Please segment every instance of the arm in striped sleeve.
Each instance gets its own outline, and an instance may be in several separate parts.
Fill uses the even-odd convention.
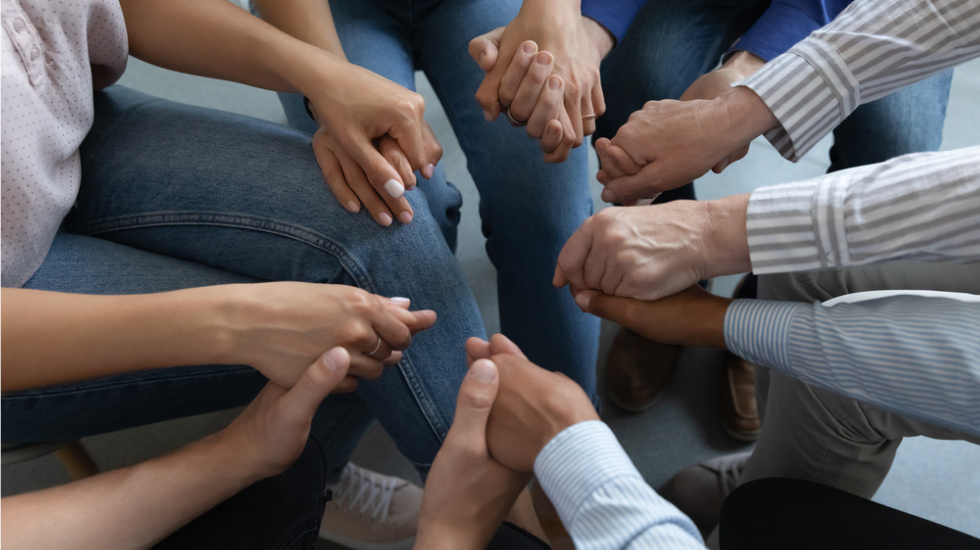
[[[535,461],[534,470],[539,482],[555,506],[578,550],[644,549],[653,548],[668,550],[704,550],[704,545],[693,522],[649,487],[625,453],[608,426],[598,420],[573,424],[555,436],[542,450]]]
[[[980,435],[980,302],[976,296],[935,293],[949,296],[896,295],[872,299],[859,303],[840,303],[832,306],[752,300],[735,300],[728,309],[724,327],[726,344],[733,353],[751,362],[772,368],[787,375],[895,413],[974,435]],[[973,300],[961,301],[952,296]]]
[[[789,272],[862,265],[897,259],[970,262],[980,261],[980,146],[941,153],[922,153],[898,157],[887,162],[833,173],[803,182],[759,188],[751,195],[747,211],[746,231],[752,268],[756,274]]]
[[[860,105],[889,94],[897,89],[980,55],[980,4],[974,0],[857,0],[830,24],[818,30],[784,54],[772,60],[752,76],[738,84],[750,88],[760,96],[778,120],[781,126],[766,133],[766,137],[784,157],[796,161]]]

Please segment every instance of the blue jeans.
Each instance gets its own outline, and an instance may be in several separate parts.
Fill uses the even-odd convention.
[[[96,121],[81,149],[83,173],[80,194],[43,264],[25,287],[75,293],[106,294],[150,293],[206,285],[287,280],[355,285],[378,295],[410,297],[413,308],[436,310],[439,319],[432,328],[417,335],[402,361],[375,381],[361,383],[355,394],[328,397],[314,422],[312,434],[329,463],[327,479],[335,479],[374,416],[379,420],[408,459],[425,475],[453,418],[458,387],[466,370],[464,340],[471,336],[486,337],[475,302],[422,194],[408,194],[418,214],[410,226],[381,227],[365,214],[350,214],[330,195],[314,157],[308,135],[281,126],[245,117],[166,101],[116,86],[95,95]],[[266,380],[251,367],[213,365],[166,368],[8,394],[2,396],[2,434],[4,441],[38,441],[68,439],[248,404]]]
[[[641,109],[646,101],[678,98],[694,80],[713,69],[734,41],[749,29],[769,5],[763,0],[650,0],[639,13],[623,40],[602,63],[602,75],[607,111],[598,121],[594,139],[605,137],[612,138],[633,112]],[[880,162],[905,154],[939,149],[952,74],[949,70],[858,108],[834,130],[834,144],[831,150],[831,171]],[[680,198],[694,199],[693,186],[685,186],[659,197],[658,201]]]
[[[480,211],[488,256],[497,269],[497,284],[502,332],[516,342],[532,361],[544,367],[563,372],[578,382],[590,396],[595,396],[595,364],[598,348],[599,320],[578,310],[567,290],[555,290],[551,284],[559,252],[568,238],[592,212],[586,149],[575,149],[564,164],[545,164],[537,143],[522,128],[512,128],[503,118],[488,124],[474,96],[484,74],[467,53],[468,43],[474,37],[509,23],[520,9],[521,0],[333,0],[329,3],[348,60],[413,90],[415,69],[423,70],[436,91],[462,147],[481,198]],[[449,228],[458,221],[459,194],[446,180],[444,171],[439,167],[434,178],[428,182],[419,177],[419,187],[426,196],[433,215],[447,231],[452,245],[455,236]],[[317,128],[304,111],[300,96],[283,94],[282,100],[291,125],[311,133]]]

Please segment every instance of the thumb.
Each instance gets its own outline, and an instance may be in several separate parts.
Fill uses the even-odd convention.
[[[500,27],[485,34],[475,37],[470,41],[468,49],[470,55],[478,64],[484,72],[488,72],[493,68],[496,63],[500,39],[505,27]]]
[[[350,359],[349,351],[342,347],[336,347],[326,352],[311,365],[307,369],[296,384],[280,398],[279,404],[286,411],[286,415],[296,420],[307,422],[311,421],[320,404],[343,380],[348,370]]]
[[[607,294],[594,290],[581,290],[575,296],[576,303],[581,310],[601,318],[610,320],[628,328],[633,328],[634,323],[633,314],[635,300]]]
[[[490,359],[479,359],[473,363],[462,383],[459,393],[453,425],[447,440],[451,438],[457,443],[471,449],[484,448],[486,444],[486,429],[488,420],[499,386],[499,373],[496,365]]]

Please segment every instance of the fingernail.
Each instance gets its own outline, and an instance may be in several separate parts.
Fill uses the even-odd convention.
[[[548,85],[551,90],[556,91],[561,87],[561,80],[557,78],[553,78],[549,79]]]
[[[481,52],[478,59],[478,63],[482,68],[483,62],[487,54],[487,52],[483,51],[485,52]]]
[[[412,222],[413,217],[411,213],[407,211],[402,211],[398,216],[399,221],[403,224],[408,224]]]
[[[379,219],[382,225],[386,226],[390,226],[392,222],[392,219],[390,215],[386,213],[382,213],[379,215]]]
[[[542,52],[542,53],[537,54],[536,61],[539,65],[546,66],[549,64],[550,60],[549,56],[546,54]]]
[[[487,122],[493,122],[494,119],[492,115],[489,111],[485,110],[484,111],[484,116]]]
[[[341,370],[343,361],[337,356],[343,355],[344,351],[340,348],[334,348],[323,355],[321,359],[323,364],[330,370],[335,372]]]
[[[536,49],[535,45],[529,42],[523,45],[523,51],[527,54],[533,54],[536,50]]]
[[[402,304],[407,305],[411,303],[411,299],[404,297],[391,297],[390,300]]]
[[[384,183],[384,188],[392,198],[398,199],[404,195],[404,187],[401,183],[394,179],[390,179]]]
[[[489,360],[485,359],[475,361],[469,370],[469,375],[478,381],[484,383],[491,383],[496,379],[497,371],[495,364]]]
[[[426,179],[431,179],[434,175],[435,165],[430,163],[425,166],[424,173]]]
[[[579,308],[584,311],[588,311],[590,301],[589,296],[581,292],[575,296],[575,301]]]
[[[347,206],[348,210],[356,214],[359,210],[359,204],[355,201],[352,200],[347,202]]]

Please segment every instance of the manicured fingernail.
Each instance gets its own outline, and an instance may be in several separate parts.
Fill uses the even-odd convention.
[[[494,119],[492,115],[489,111],[485,110],[484,111],[484,116],[487,122],[493,122]]]
[[[379,219],[382,225],[386,226],[390,226],[392,222],[392,220],[391,216],[387,213],[382,213],[379,215]]]
[[[423,173],[426,179],[431,179],[434,175],[435,165],[430,163],[425,166],[424,171]]]
[[[583,310],[583,311],[587,311],[589,306],[590,300],[588,296],[584,293],[581,292],[575,296],[575,301],[579,308]]]
[[[488,359],[480,359],[473,363],[469,371],[469,375],[478,381],[484,383],[491,383],[496,379],[497,373],[496,365]]]
[[[346,353],[342,348],[334,348],[325,353],[322,357],[322,362],[330,371],[342,371],[343,357]]]
[[[561,87],[561,80],[557,78],[550,78],[548,84],[548,85],[551,90],[556,91]]]
[[[523,45],[523,51],[527,54],[533,54],[536,50],[536,49],[535,45],[529,42],[528,42]]]
[[[411,303],[410,299],[405,297],[391,297],[390,300],[396,302],[407,305]]]
[[[398,216],[399,221],[403,224],[408,224],[412,222],[413,217],[411,213],[407,211],[402,211]]]
[[[359,210],[359,204],[355,201],[351,200],[347,202],[347,206],[348,210],[356,214]]]
[[[539,65],[546,66],[550,63],[550,56],[542,52],[537,55],[536,60]]]
[[[405,188],[401,183],[394,179],[390,179],[384,183],[384,187],[385,189],[391,197],[396,199],[401,198],[404,194]]]

